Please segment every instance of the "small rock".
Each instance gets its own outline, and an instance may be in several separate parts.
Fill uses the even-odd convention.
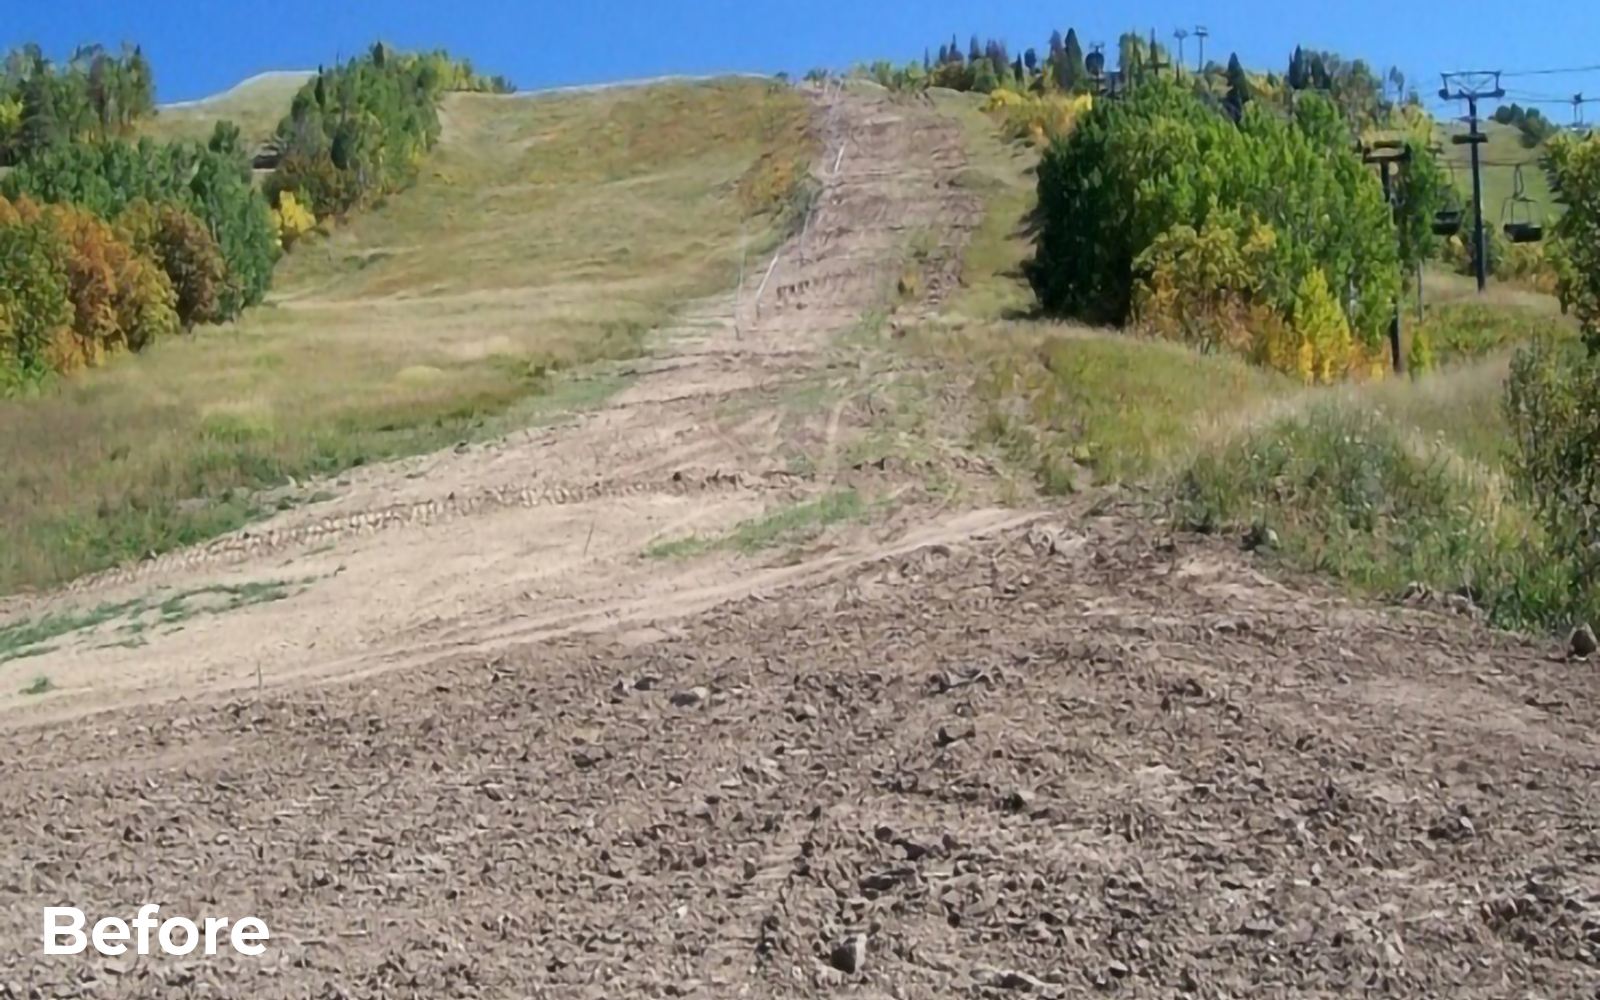
[[[865,933],[857,933],[846,938],[834,947],[829,960],[835,969],[848,974],[855,974],[864,967],[868,947]]]
[[[1266,550],[1274,550],[1278,548],[1280,543],[1277,533],[1273,529],[1262,524],[1256,524],[1248,532],[1244,541],[1244,547],[1247,551]]]
[[[1113,960],[1109,965],[1108,970],[1113,977],[1118,978],[1124,978],[1130,974],[1131,970],[1126,964],[1118,960]]]
[[[673,705],[679,707],[691,707],[701,703],[709,698],[709,691],[704,687],[697,686],[688,690],[675,693],[670,700]]]
[[[1045,992],[1046,984],[1041,980],[1025,973],[1011,971],[1003,974],[999,979],[997,985],[1001,988],[1015,990],[1021,992]]]
[[[1021,813],[1029,811],[1034,801],[1033,793],[1024,789],[1015,789],[1002,800],[1003,807],[1011,812]]]
[[[1600,651],[1600,645],[1592,628],[1588,625],[1584,624],[1575,629],[1569,638],[1569,650],[1572,656],[1579,658],[1586,658]]]

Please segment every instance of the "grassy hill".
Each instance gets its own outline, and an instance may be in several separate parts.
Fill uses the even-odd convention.
[[[616,384],[600,379],[567,385],[551,373],[577,364],[638,355],[646,333],[690,299],[731,289],[743,237],[755,252],[776,239],[774,216],[753,217],[736,192],[775,187],[812,153],[809,106],[795,90],[745,80],[545,97],[449,96],[443,108],[444,135],[415,186],[331,234],[302,245],[281,264],[269,303],[230,326],[163,343],[75,378],[45,398],[0,403],[0,593],[38,586],[225,530],[254,516],[252,489],[437,447],[527,422],[547,408]],[[290,91],[276,79],[268,89],[242,88],[257,108]],[[219,98],[196,109],[188,127],[202,128],[198,116],[231,106]]]
[[[1505,218],[1506,200],[1512,196],[1516,169],[1520,165],[1527,196],[1536,200],[1531,207],[1536,221],[1542,215],[1547,224],[1561,214],[1563,208],[1552,198],[1547,179],[1541,166],[1542,147],[1526,148],[1521,143],[1522,133],[1514,127],[1490,121],[1482,126],[1489,139],[1481,147],[1484,223],[1499,228]],[[1466,126],[1460,123],[1442,123],[1439,134],[1444,160],[1451,167],[1456,187],[1461,194],[1463,205],[1469,206],[1472,192],[1471,147],[1452,143],[1450,136],[1465,134]]]
[[[281,118],[288,112],[293,96],[313,74],[306,71],[264,74],[242,82],[226,92],[198,101],[159,107],[154,117],[141,124],[140,133],[161,141],[206,141],[218,120],[231,120],[239,127],[247,148],[251,148],[273,134]]]

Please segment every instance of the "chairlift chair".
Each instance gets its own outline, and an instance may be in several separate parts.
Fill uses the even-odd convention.
[[[1447,207],[1436,211],[1432,224],[1433,234],[1443,237],[1451,237],[1457,235],[1462,227],[1464,214],[1459,204],[1459,197],[1454,164],[1446,160],[1446,165],[1450,175],[1449,192]]]
[[[1503,230],[1507,238],[1514,244],[1536,243],[1543,240],[1544,228],[1541,222],[1535,221],[1533,208],[1535,201],[1526,194],[1521,165],[1514,168],[1514,188],[1512,196],[1507,199],[1503,208]],[[1518,206],[1521,206],[1522,219],[1518,219]]]

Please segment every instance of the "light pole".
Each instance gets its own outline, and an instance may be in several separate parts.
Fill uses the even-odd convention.
[[[1204,58],[1205,42],[1209,35],[1209,29],[1202,25],[1194,28],[1194,34],[1197,38],[1199,47],[1198,72],[1203,75],[1205,70],[1205,62]]]
[[[1183,47],[1184,41],[1190,34],[1187,29],[1179,28],[1174,31],[1174,36],[1178,44],[1178,50],[1176,63],[1177,67],[1177,75],[1181,80],[1181,71],[1183,63]]]

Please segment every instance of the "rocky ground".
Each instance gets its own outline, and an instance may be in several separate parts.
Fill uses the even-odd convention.
[[[849,479],[836,440],[859,407],[841,403],[811,417],[771,404],[773,383],[829,374],[824,347],[892,275],[907,219],[956,246],[974,218],[971,200],[948,183],[959,145],[925,107],[853,95],[830,120],[830,150],[847,148],[791,273],[779,269],[761,315],[712,312],[607,408],[546,432],[352,476],[333,515],[292,512],[254,533],[95,580],[18,614],[49,613],[162,587],[316,577],[290,598],[231,610],[127,649],[84,636],[4,669],[48,672],[63,689],[0,715],[0,997],[715,997],[1306,996],[1579,997],[1600,989],[1600,840],[1595,819],[1596,665],[1439,611],[1357,606],[1229,540],[1175,536],[1153,515],[1100,497],[1048,511],[937,510],[924,503],[780,556],[647,559],[640,548],[690,525],[713,531],[781,499],[811,498]],[[43,956],[39,939],[45,905],[128,919],[147,901],[173,916],[261,917],[272,934],[265,956]],[[771,459],[797,434],[821,448],[814,473],[781,472]],[[838,263],[840,247],[879,262],[859,278]],[[721,403],[747,391],[753,404],[731,423]]]

